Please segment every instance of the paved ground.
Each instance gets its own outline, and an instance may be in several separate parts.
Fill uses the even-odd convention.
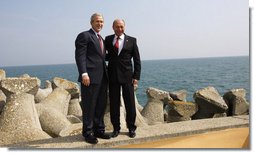
[[[158,148],[169,149],[167,148],[188,149],[190,148],[195,149],[202,149],[207,148],[212,149],[216,148],[217,149],[250,149],[249,127],[243,127],[241,128],[234,128],[216,131],[206,132],[206,133],[190,135],[186,136],[173,137],[160,140],[142,143],[128,145],[118,146],[115,148],[126,148],[124,149],[135,148],[143,149],[150,148]]]
[[[151,126],[142,127],[137,129],[137,136],[134,138],[129,138],[127,135],[127,131],[122,131],[118,137],[107,140],[99,139],[99,144],[93,145],[86,143],[81,135],[71,136],[51,139],[34,141],[33,142],[17,144],[15,145],[10,145],[6,147],[13,149],[15,148],[18,149],[53,148],[69,148],[74,149],[74,148],[78,149],[85,148],[114,148],[118,146],[133,144],[143,143],[148,142],[155,141],[168,138],[173,138],[182,136],[186,136],[203,133],[228,129],[234,128],[245,127],[249,127],[249,115],[242,115],[244,116],[225,117],[221,118],[207,119],[197,120],[178,122],[163,124],[159,124]]]

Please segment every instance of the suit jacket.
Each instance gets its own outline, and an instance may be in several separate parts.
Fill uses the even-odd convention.
[[[113,40],[115,35],[111,35],[106,37],[105,39],[105,43],[106,49],[108,52],[106,58],[107,61],[108,59],[108,68],[109,80],[110,82],[114,82],[118,81],[120,83],[131,83],[133,78],[134,79],[140,80],[141,67],[141,63],[140,56],[138,48],[136,41],[136,38],[129,36],[125,34],[124,42],[123,47],[119,55],[118,55],[116,50],[114,46],[113,45]],[[134,62],[134,66],[133,68],[133,64]],[[133,58],[133,63],[132,61]]]
[[[97,84],[101,82],[104,72],[107,76],[106,70],[105,55],[105,50],[104,48],[103,55],[100,46],[99,40],[96,35],[92,29],[88,30],[90,31],[81,32],[77,37],[75,41],[75,48],[76,46],[75,54],[75,58],[77,66],[79,72],[79,76],[78,81],[81,82],[82,80],[82,74],[87,72],[90,78],[90,83],[93,84]],[[105,48],[105,44],[104,47]]]

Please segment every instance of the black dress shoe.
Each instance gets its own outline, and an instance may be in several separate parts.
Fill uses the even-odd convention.
[[[134,138],[136,135],[135,131],[131,130],[129,132],[129,136],[130,138]]]
[[[104,132],[98,132],[100,133],[95,133],[94,136],[98,138],[105,139],[110,139],[111,137],[111,135],[107,134]]]
[[[91,144],[97,144],[98,142],[97,138],[92,135],[94,134],[90,134],[86,136],[85,137],[85,141]]]
[[[112,138],[113,136],[113,138],[118,136],[120,132],[121,131],[113,131],[111,135]]]

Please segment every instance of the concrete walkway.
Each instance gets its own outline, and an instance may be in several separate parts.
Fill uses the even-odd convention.
[[[151,126],[142,127],[137,129],[137,136],[134,138],[129,138],[127,135],[127,131],[122,131],[118,137],[108,140],[98,139],[100,143],[93,145],[86,143],[81,135],[71,136],[51,139],[41,140],[24,143],[16,144],[4,146],[13,149],[23,149],[28,148],[26,149],[39,148],[69,148],[73,149],[74,148],[78,149],[83,148],[111,148],[124,145],[141,143],[155,141],[167,138],[171,138],[175,137],[184,136],[209,132],[211,131],[215,131],[233,128],[245,127],[249,127],[249,115],[242,115],[244,116],[239,116],[218,118],[197,120],[177,122],[164,124],[159,124]]]
[[[250,149],[250,139],[249,135],[250,135],[249,131],[250,131],[249,127],[242,127],[238,128],[233,128],[216,131],[206,132],[207,133],[196,134],[185,136],[173,137],[154,141],[136,144],[118,146],[115,148],[128,149],[130,148],[135,149],[159,148],[162,149],[171,149],[175,148],[180,149],[230,149],[240,149],[245,150]]]

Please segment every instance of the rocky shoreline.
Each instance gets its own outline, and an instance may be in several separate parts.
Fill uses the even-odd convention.
[[[41,81],[36,77],[31,77],[27,74],[17,77],[6,77],[5,71],[0,69],[0,146],[18,143],[61,137],[80,135],[82,128],[82,121],[81,119],[82,113],[80,105],[80,94],[79,85],[63,78],[55,77],[53,80],[45,82],[45,88],[41,89]],[[143,107],[139,104],[136,97],[137,112],[136,125],[139,127],[143,127],[161,124],[166,124],[174,122],[212,118],[243,115],[249,114],[249,103],[245,100],[246,93],[245,89],[233,89],[226,91],[224,95],[220,96],[217,90],[213,87],[206,87],[195,92],[193,95],[194,102],[186,102],[187,91],[183,90],[171,92],[163,91],[155,88],[149,87],[146,91],[148,99],[147,104]],[[109,107],[106,108],[105,118],[106,130],[111,131],[112,127],[110,120]],[[122,101],[120,118],[122,130],[126,129],[125,118],[125,114],[123,102]]]

